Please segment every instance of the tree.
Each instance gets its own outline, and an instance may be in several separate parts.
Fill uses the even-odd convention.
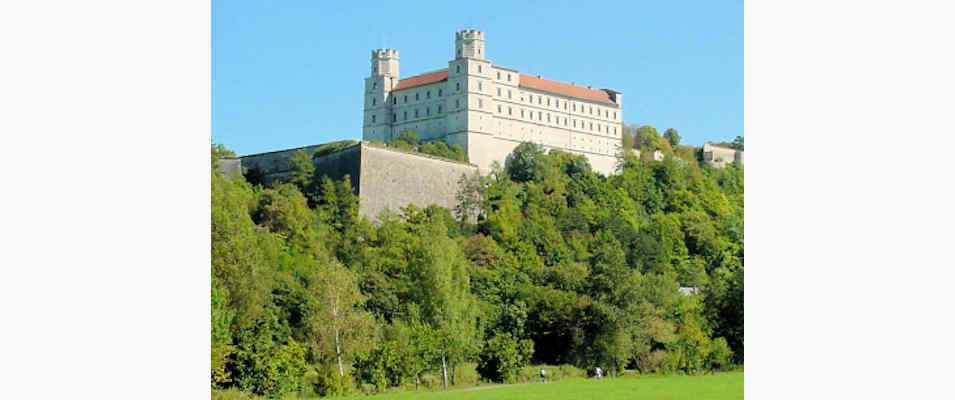
[[[454,214],[462,225],[476,222],[481,212],[484,199],[484,193],[488,184],[487,179],[476,172],[471,175],[462,174],[458,182],[458,191],[456,194],[456,204],[454,210]]]
[[[681,137],[676,129],[672,128],[668,128],[664,133],[664,138],[670,143],[671,147],[675,148],[679,143],[680,145]]]
[[[314,189],[314,182],[315,168],[314,161],[309,154],[302,150],[299,150],[294,152],[290,158],[290,169],[287,181],[295,186],[303,193],[311,193]]]
[[[530,142],[524,142],[517,146],[507,157],[505,161],[505,170],[512,180],[519,182],[526,182],[540,180],[543,176],[543,172],[545,160],[544,157],[545,153],[543,147],[538,144]]]
[[[515,381],[520,371],[529,361],[533,351],[533,342],[529,340],[516,340],[508,333],[494,335],[486,343],[479,357],[477,371],[482,377],[490,381],[510,383]]]
[[[313,288],[313,294],[317,301],[315,313],[312,317],[311,325],[320,348],[324,354],[335,360],[341,378],[345,378],[345,364],[350,365],[356,356],[370,350],[374,336],[374,326],[370,314],[360,309],[365,298],[359,293],[356,275],[336,262],[332,263],[317,271]]]
[[[418,228],[420,241],[412,253],[412,277],[417,284],[412,290],[413,299],[420,308],[423,321],[427,322],[434,330],[439,338],[437,348],[440,354],[442,379],[445,389],[448,385],[448,371],[457,363],[471,355],[477,347],[477,308],[470,290],[470,278],[468,272],[468,263],[456,242],[447,237],[445,228],[439,224],[427,223]]]
[[[731,147],[737,150],[742,151],[744,150],[744,141],[743,136],[736,136],[736,137],[731,144]]]

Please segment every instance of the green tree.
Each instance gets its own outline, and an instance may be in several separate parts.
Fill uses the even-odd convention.
[[[287,182],[295,186],[303,193],[309,193],[314,191],[314,184],[315,166],[313,158],[309,154],[303,150],[294,151],[289,160],[290,164],[290,169],[288,174]]]
[[[373,320],[369,314],[361,308],[364,298],[359,291],[356,275],[336,262],[323,267],[317,272],[313,295],[317,299],[316,309],[311,322],[318,345],[324,355],[333,360],[337,365],[339,376],[345,378],[345,366],[351,364],[357,356],[370,350],[375,336]]]
[[[422,319],[431,325],[439,338],[437,347],[440,355],[443,386],[448,387],[448,371],[475,352],[478,345],[477,338],[477,308],[470,290],[470,280],[467,261],[456,242],[449,238],[444,227],[438,224],[428,223],[419,228],[420,241],[418,247],[413,250],[411,263],[413,280],[418,283],[413,290],[413,297],[421,310]]]
[[[669,128],[665,130],[663,137],[668,141],[672,148],[674,148],[681,143],[681,137],[676,129],[672,128]]]
[[[521,369],[527,365],[533,351],[533,342],[529,340],[517,340],[506,333],[495,335],[488,340],[479,356],[477,371],[484,378],[490,381],[511,383],[516,380]]]
[[[731,145],[731,147],[737,150],[743,151],[744,149],[744,141],[743,136],[736,136]]]
[[[545,153],[542,146],[531,142],[525,142],[518,145],[505,159],[505,170],[512,180],[519,182],[525,182],[539,180],[543,178],[545,163]]]

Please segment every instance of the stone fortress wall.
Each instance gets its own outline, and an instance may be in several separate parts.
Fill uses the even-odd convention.
[[[360,143],[315,159],[316,174],[325,175],[334,180],[339,180],[348,174],[354,191],[359,196],[360,214],[374,221],[385,208],[397,212],[402,207],[412,204],[422,208],[433,204],[453,210],[457,203],[456,197],[461,176],[478,173],[477,167],[471,164],[452,161],[431,156],[372,145],[367,142]],[[257,168],[262,172],[267,182],[283,177],[289,173],[289,159],[294,151],[303,150],[307,152],[314,151],[318,145],[287,150],[240,157],[243,169]]]

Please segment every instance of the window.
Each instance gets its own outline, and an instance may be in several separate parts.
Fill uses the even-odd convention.
[[[372,98],[372,106],[375,106],[376,104],[376,98]]]
[[[547,106],[549,107],[551,104],[551,100],[548,96],[547,101]]]
[[[501,78],[501,74],[499,70],[497,73],[497,79],[500,80]]]
[[[539,105],[543,104],[542,101],[542,96],[539,95],[538,98],[538,103]]]
[[[459,109],[460,109],[460,99],[455,99],[456,108]]]
[[[443,106],[442,105],[438,105],[438,109],[437,110],[438,114],[441,114],[443,110]]]
[[[456,82],[456,91],[460,91],[460,82]]]
[[[377,88],[377,82],[373,82],[373,89]]]
[[[511,80],[511,75],[509,72],[507,75],[507,81],[510,82]]]
[[[419,101],[420,99],[419,94],[417,91],[415,94],[415,101]]]
[[[426,93],[426,98],[429,99],[431,98],[431,92],[429,89]]]
[[[508,91],[508,99],[511,99],[512,97],[512,93],[510,89]]]
[[[443,95],[443,91],[442,89],[438,89],[438,97],[442,97]]]
[[[482,65],[478,64],[478,72],[480,73],[484,72],[482,70]],[[480,53],[480,50],[478,50],[478,53]]]
[[[525,114],[524,109],[521,109],[521,114],[520,112],[521,118],[523,118],[525,117]]]
[[[498,113],[502,113],[502,106],[500,105],[497,106],[497,111]]]
[[[403,114],[403,120],[407,121],[406,120],[408,119],[408,115],[407,111],[404,111]]]
[[[573,108],[573,112],[576,112],[577,111],[576,104],[575,102],[572,107]]]
[[[414,111],[414,117],[417,118],[419,117],[419,111],[420,110],[416,109]]]
[[[512,115],[512,108],[510,107],[508,107],[508,115]]]
[[[589,123],[589,130],[592,131],[593,131],[593,123],[591,123],[593,122]]]
[[[458,65],[456,67],[456,73],[460,73],[461,71],[461,67],[462,66]]]
[[[397,114],[392,114],[392,118],[393,122],[397,122]]]
[[[497,90],[497,96],[501,96],[501,94],[502,92],[500,87],[498,87]]]
[[[478,99],[478,108],[482,108],[483,110],[483,101],[482,99]]]
[[[408,96],[406,95],[404,96],[403,97],[403,103],[407,104],[408,102]]]
[[[431,107],[426,107],[426,116],[430,116],[431,115],[430,108]]]
[[[395,104],[396,106],[397,102],[397,97],[393,97],[393,104]]]
[[[376,115],[372,115],[372,123],[375,123],[376,121]]]
[[[481,81],[478,81],[478,91],[483,91],[483,86]]]
[[[576,120],[575,118],[573,121],[573,127],[575,128],[577,127]]]
[[[617,118],[617,112],[614,112],[613,115],[614,120],[618,119]]]
[[[538,111],[538,119],[539,121],[543,121],[543,115],[541,111]]]

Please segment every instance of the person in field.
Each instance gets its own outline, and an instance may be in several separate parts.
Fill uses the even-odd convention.
[[[545,383],[546,381],[546,370],[542,368],[540,371],[540,375],[541,383]]]

